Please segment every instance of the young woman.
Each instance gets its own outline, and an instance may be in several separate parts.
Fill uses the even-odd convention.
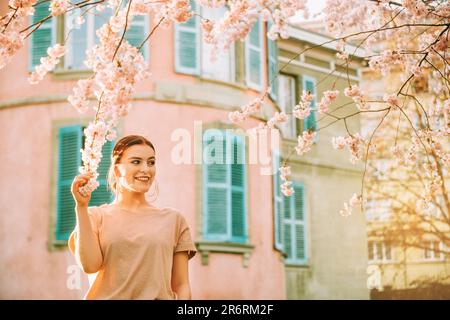
[[[108,184],[115,194],[115,199],[111,204],[89,207],[90,194],[83,196],[78,189],[89,181],[90,175],[80,175],[74,178],[71,190],[76,203],[76,212],[77,224],[68,241],[70,250],[85,273],[96,274],[84,299],[191,299],[191,293],[188,274],[188,260],[194,256],[196,252],[187,222],[180,213],[170,208],[158,208],[148,203],[145,196],[154,180],[156,172],[155,161],[155,149],[152,143],[142,136],[130,135],[119,140],[113,149],[111,165],[108,176]]]

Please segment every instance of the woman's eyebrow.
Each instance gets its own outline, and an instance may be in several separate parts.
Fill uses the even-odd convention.
[[[138,157],[131,157],[129,158],[130,160],[133,159],[142,160],[142,158]],[[154,160],[155,156],[152,156],[147,159],[152,159],[153,158]]]

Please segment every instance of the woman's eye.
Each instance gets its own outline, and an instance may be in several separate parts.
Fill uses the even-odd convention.
[[[155,161],[151,161],[150,160],[149,165],[154,165],[155,163]]]
[[[131,162],[134,164],[139,164],[139,160],[135,160]]]

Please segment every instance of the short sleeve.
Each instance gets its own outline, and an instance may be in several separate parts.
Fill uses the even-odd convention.
[[[178,239],[174,252],[177,252],[188,251],[188,258],[190,259],[194,257],[197,251],[197,250],[193,241],[191,235],[190,229],[184,217],[180,214],[179,213],[178,224],[178,232],[177,239]]]
[[[96,235],[98,238],[100,226],[101,220],[101,213],[98,207],[88,207],[88,214],[90,221],[92,230]],[[78,226],[75,226],[75,227],[70,236],[68,240],[68,246],[71,253],[74,254],[75,252],[75,248],[77,233],[76,231]]]

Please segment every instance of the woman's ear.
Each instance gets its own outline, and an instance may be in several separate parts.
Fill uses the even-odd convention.
[[[114,173],[117,179],[118,178],[121,176],[120,173],[120,169],[119,169],[117,164],[115,165],[114,166]]]

